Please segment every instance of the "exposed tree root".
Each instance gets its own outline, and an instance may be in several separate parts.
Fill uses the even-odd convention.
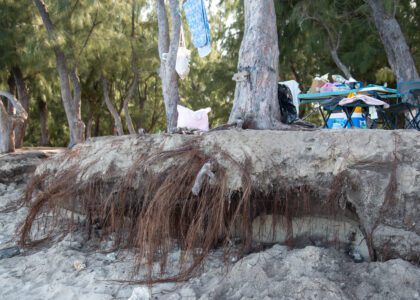
[[[51,174],[38,174],[28,187],[26,200],[30,207],[28,215],[21,229],[20,241],[22,245],[30,246],[34,243],[33,235],[43,228],[47,237],[57,233],[57,228],[63,229],[63,219],[71,219],[66,224],[66,230],[73,230],[75,225],[84,228],[89,238],[94,225],[101,228],[102,238],[110,236],[114,238],[114,247],[134,249],[137,255],[136,271],[146,264],[148,271],[145,278],[131,281],[153,284],[158,282],[187,280],[196,272],[209,252],[216,247],[221,246],[226,250],[226,259],[232,255],[241,256],[251,251],[252,235],[252,223],[255,217],[269,213],[275,216],[286,216],[288,231],[292,230],[291,222],[293,218],[311,214],[314,207],[333,216],[339,209],[339,201],[333,196],[319,204],[320,197],[306,185],[297,186],[279,175],[277,180],[271,184],[272,190],[260,190],[252,181],[250,174],[250,159],[240,163],[216,147],[211,153],[203,151],[194,139],[179,149],[141,155],[125,174],[116,174],[112,167],[107,170],[105,174],[98,174],[87,181],[80,180],[86,170],[79,167],[76,160],[71,168]],[[226,166],[219,161],[228,162],[237,169],[242,179],[241,189],[231,191],[228,187]],[[168,255],[178,246],[182,253],[179,260],[179,273],[175,276],[165,276],[169,262]],[[200,189],[192,190],[204,167],[210,160],[212,176],[202,176],[199,181]],[[240,247],[231,247],[231,241],[240,238]],[[293,232],[288,232],[289,244],[293,244]],[[77,220],[76,213],[87,217],[83,220]],[[274,217],[273,226],[273,236],[278,222]],[[157,260],[160,264],[159,272],[153,267]],[[68,151],[69,159],[77,153]]]

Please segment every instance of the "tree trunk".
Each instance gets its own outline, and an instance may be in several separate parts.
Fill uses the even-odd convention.
[[[16,66],[12,68],[12,71],[17,88],[17,92],[18,98],[22,105],[25,110],[29,113],[29,97],[27,92],[27,88],[21,71],[19,67]],[[28,120],[25,120],[24,122],[16,125],[15,132],[15,148],[21,148],[23,145],[24,138]]]
[[[332,28],[321,18],[312,17],[310,18],[321,24],[324,28],[328,37],[328,48],[329,46],[331,56],[334,62],[341,72],[344,74],[345,78],[349,80],[353,78],[353,77],[349,69],[342,61],[338,55],[338,50],[340,46],[340,42],[341,34],[342,33],[338,32]]]
[[[346,79],[350,80],[353,77],[349,69],[341,60],[338,55],[337,50],[332,47],[331,46],[330,53],[331,55],[333,60],[338,68],[339,68],[344,75]]]
[[[239,75],[235,80],[237,81],[233,108],[229,120],[229,124],[243,124],[243,128],[266,129],[281,128],[280,117],[280,110],[277,95],[278,67],[279,52],[275,10],[273,0],[258,1],[252,0],[245,0],[245,29],[239,55],[238,70],[239,73],[234,76]]]
[[[77,76],[76,69],[74,68],[69,71],[65,55],[63,51],[56,45],[54,49],[56,59],[57,69],[59,74],[62,99],[66,114],[70,130],[70,141],[69,148],[76,144],[84,141],[84,134],[85,126],[81,118],[81,112],[80,108],[81,104],[81,93],[80,82]],[[41,16],[50,39],[54,39],[55,30],[48,13],[47,8],[43,0],[33,0]],[[73,94],[72,96],[70,81],[73,83]]]
[[[95,120],[94,135],[95,136],[99,136],[100,134],[100,122],[101,120],[99,112],[98,114],[96,114]]]
[[[114,120],[114,124],[117,131],[118,135],[122,136],[124,133],[122,123],[120,116],[111,101],[109,96],[107,79],[106,80],[103,76],[101,80],[102,82],[102,86],[104,98],[106,105],[112,116]]]
[[[418,80],[419,76],[412,56],[404,35],[397,20],[396,20],[395,16],[387,14],[382,0],[366,0],[366,1],[370,7],[375,24],[384,46],[387,55],[388,61],[398,81],[409,81]]]
[[[131,29],[131,40],[132,62],[133,80],[123,102],[123,106],[125,118],[127,125],[128,130],[130,134],[136,134],[132,119],[130,115],[128,106],[129,102],[133,96],[138,87],[140,79],[140,76],[138,68],[138,58],[134,44],[135,35],[136,21],[136,5],[135,0],[133,0],[132,3]]]
[[[170,0],[170,10],[172,22],[172,39],[169,38],[169,30],[168,17],[166,11],[164,0],[157,0],[158,31],[159,53],[161,61],[160,71],[159,74],[162,81],[162,87],[166,113],[167,127],[168,132],[172,132],[177,126],[177,117],[178,119],[177,105],[180,100],[179,95],[178,76],[175,70],[177,52],[179,43],[181,22],[181,18],[179,14],[179,0]]]
[[[91,117],[88,120],[86,130],[86,139],[90,139],[92,136],[92,130],[93,120],[93,116],[89,116]]]
[[[4,106],[2,101],[0,99],[0,153],[7,153],[15,151],[15,141],[14,130],[17,124],[23,123],[27,118],[27,114],[25,110],[16,98],[12,94],[5,92],[0,91],[0,96],[6,97],[14,108],[17,114],[9,114]]]
[[[15,138],[13,128],[13,122],[9,116],[8,112],[6,107],[4,107],[3,103],[0,99],[0,154],[3,153],[15,152],[15,146],[14,140]]]
[[[9,93],[15,97],[16,97],[16,85],[13,74],[14,73],[10,72],[7,82],[9,90]],[[14,110],[13,106],[10,101],[7,101],[7,113],[10,114],[14,114]]]
[[[41,135],[40,142],[40,146],[49,146],[49,132],[47,123],[48,121],[48,107],[46,101],[42,100],[43,99],[38,99],[38,106],[40,122]]]
[[[128,129],[130,134],[136,134],[133,123],[131,117],[129,113],[128,105],[130,100],[133,96],[139,83],[140,78],[138,70],[134,70],[134,76],[133,81],[129,89],[125,98],[124,97],[123,105],[124,113]],[[137,67],[132,66],[135,68]]]

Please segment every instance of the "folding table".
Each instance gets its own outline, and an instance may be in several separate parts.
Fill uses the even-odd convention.
[[[391,89],[381,86],[373,85],[369,85],[366,87],[357,89],[345,90],[322,93],[308,93],[299,95],[300,104],[313,103],[317,103],[316,107],[320,113],[323,119],[325,128],[327,128],[327,122],[333,110],[342,110],[346,114],[347,120],[345,127],[349,124],[353,127],[351,117],[354,111],[357,106],[364,107],[370,107],[361,101],[355,102],[359,105],[347,105],[342,107],[338,105],[339,101],[337,97],[346,97],[351,93],[365,94],[379,98],[382,100],[385,99],[397,98],[401,96],[396,89]],[[303,117],[303,120],[313,114],[317,110],[313,110],[309,115]],[[322,107],[324,107],[328,114],[324,113]],[[333,103],[335,99],[336,103]]]

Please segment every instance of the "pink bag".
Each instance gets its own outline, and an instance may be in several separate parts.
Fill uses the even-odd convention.
[[[211,110],[211,108],[207,108],[198,110],[199,111],[194,111],[181,105],[177,105],[178,115],[178,123],[177,127],[180,128],[198,129],[204,131],[209,131],[209,123],[208,114]]]

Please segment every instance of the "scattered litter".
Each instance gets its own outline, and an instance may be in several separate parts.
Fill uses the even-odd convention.
[[[198,129],[204,131],[209,131],[209,125],[208,114],[211,110],[211,108],[207,108],[198,110],[199,111],[194,111],[181,105],[177,105],[178,115],[178,121],[177,125],[181,128],[184,127],[192,129]]]
[[[86,267],[86,264],[80,261],[76,261],[73,263],[73,267],[74,267],[76,271],[81,271],[85,269],[86,269],[87,265]]]
[[[3,249],[0,250],[0,260],[3,259],[11,258],[20,254],[20,249],[16,246],[12,246],[14,247],[11,247]]]
[[[180,40],[177,54],[176,65],[175,69],[181,79],[185,79],[188,75],[190,71],[190,58],[191,52],[186,47],[184,33],[183,29],[181,24]]]
[[[109,261],[115,261],[117,258],[117,254],[115,252],[111,252],[113,253],[110,253],[106,255],[106,259]]]
[[[362,255],[356,250],[354,250],[349,253],[349,254],[352,259],[355,263],[360,263],[364,261],[364,259]]]

